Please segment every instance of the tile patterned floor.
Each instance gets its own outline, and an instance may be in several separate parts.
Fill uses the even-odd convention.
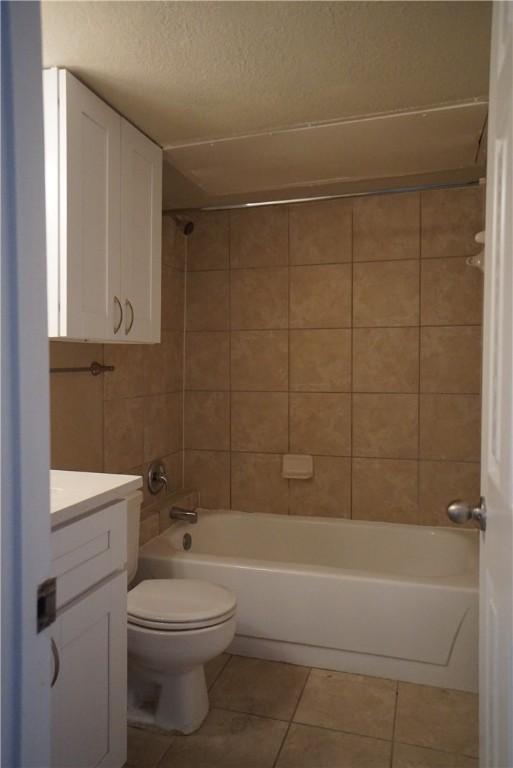
[[[309,668],[224,654],[207,665],[206,675],[210,691],[211,710],[200,730],[190,736],[164,735],[129,727],[127,768],[477,768],[477,695],[375,678]]]

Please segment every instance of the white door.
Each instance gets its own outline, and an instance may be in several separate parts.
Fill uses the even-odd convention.
[[[44,166],[40,22],[39,3],[4,3],[0,4],[2,77],[1,100],[2,151],[1,196],[2,205],[1,300],[1,505],[2,699],[1,710],[2,730],[0,765],[26,768],[48,766],[50,750],[50,648],[48,630],[37,632],[37,586],[50,574],[49,456],[49,389],[46,308],[46,266],[44,212]]]
[[[126,761],[126,644],[127,640],[126,619],[126,573],[121,573],[65,609],[51,628],[56,660],[51,702],[52,720],[52,766],[59,768],[83,768],[108,767],[118,768]]]
[[[162,150],[125,120],[121,120],[121,245],[122,295],[124,318],[123,325],[119,335],[122,341],[160,342],[161,264],[162,190]]]
[[[61,335],[81,339],[102,339],[117,338],[115,330],[121,322],[120,273],[120,143],[121,117],[67,71],[59,70],[61,190],[67,190],[61,201],[61,241],[60,276],[61,286],[60,329]]]
[[[513,408],[513,295],[513,2],[495,2],[493,11],[486,215],[484,326],[482,446],[482,471],[481,486],[487,509],[487,530],[481,537],[480,572],[480,768],[511,768],[513,764]]]

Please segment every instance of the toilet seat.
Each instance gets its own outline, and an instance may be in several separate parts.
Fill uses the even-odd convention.
[[[128,624],[163,631],[186,631],[205,628],[220,624],[228,620],[235,614],[236,606],[235,596],[223,587],[198,580],[186,579],[150,579],[140,583],[128,593],[127,600]]]

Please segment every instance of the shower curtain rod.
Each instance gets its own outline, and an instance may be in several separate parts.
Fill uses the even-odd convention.
[[[302,203],[327,200],[355,197],[361,197],[382,194],[394,194],[442,189],[477,186],[485,182],[485,178],[477,180],[462,182],[453,182],[419,185],[408,187],[381,188],[368,191],[344,193],[339,194],[287,199],[248,203],[242,203],[230,205],[219,205],[202,207],[195,209],[190,206],[184,210],[195,210],[210,211],[231,210],[247,208]],[[166,209],[162,211],[162,215],[175,215],[180,213],[180,209]]]

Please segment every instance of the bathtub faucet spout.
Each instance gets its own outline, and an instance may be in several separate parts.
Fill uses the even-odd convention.
[[[172,506],[169,515],[172,520],[178,520],[187,522],[191,524],[196,524],[198,521],[198,514],[196,510],[191,510],[187,509],[177,506]]]

